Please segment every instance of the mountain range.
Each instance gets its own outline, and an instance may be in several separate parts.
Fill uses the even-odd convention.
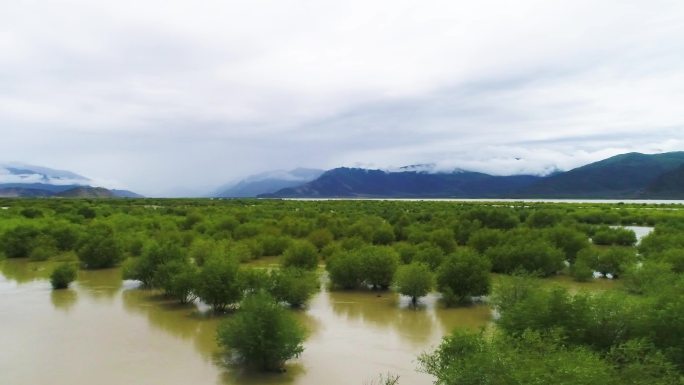
[[[95,198],[135,198],[143,196],[127,190],[109,189],[93,186],[95,182],[85,177],[69,171],[52,169],[45,167],[14,163],[9,164],[0,164],[0,197],[72,197]]]
[[[338,168],[327,171],[312,181],[293,187],[284,188],[274,192],[259,194],[264,198],[355,198],[541,198],[626,199],[684,199],[684,152],[671,152],[659,154],[626,153],[564,172],[557,172],[547,176],[522,175],[496,176],[475,172],[460,170],[434,173],[413,167],[391,171],[350,168]]]
[[[486,198],[625,199],[684,199],[684,152],[669,152],[658,154],[627,153],[615,156],[567,171],[558,171],[546,176],[530,175],[518,175],[500,176],[459,169],[448,171],[435,171],[435,165],[429,164],[412,165],[390,170],[339,167],[328,171],[300,168],[288,171],[280,170],[258,174],[224,186],[209,196],[226,198],[245,197],[279,198]],[[90,179],[68,171],[21,164],[0,164],[0,197],[87,197],[91,198],[114,197],[142,197],[132,191],[100,188]]]

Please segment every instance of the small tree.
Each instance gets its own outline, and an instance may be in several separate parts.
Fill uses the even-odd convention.
[[[182,303],[190,302],[196,298],[194,292],[197,282],[199,271],[195,265],[191,263],[186,259],[176,259],[159,266],[154,275],[155,286],[164,290],[165,294],[177,300]]]
[[[386,290],[391,284],[399,262],[398,254],[392,248],[388,247],[371,246],[359,250],[364,264],[364,281],[375,288]]]
[[[218,344],[236,358],[246,364],[264,371],[279,371],[287,360],[297,357],[302,353],[305,331],[295,318],[283,308],[269,295],[263,292],[259,292],[249,296],[242,301],[239,312],[233,317],[220,324],[217,333]]]
[[[77,275],[77,271],[76,267],[72,264],[68,263],[63,263],[54,269],[50,277],[50,281],[53,289],[66,289],[69,285],[69,284],[75,280]]]
[[[239,266],[238,262],[231,258],[217,257],[213,257],[205,262],[201,269],[197,279],[197,286],[195,292],[201,300],[210,305],[217,311],[223,311],[230,305],[239,302],[243,293],[241,283],[238,274]]]
[[[456,303],[468,302],[470,296],[474,296],[487,295],[490,290],[490,264],[487,259],[470,250],[462,250],[454,254],[447,256],[444,262],[437,270],[437,285],[438,289],[444,296],[445,301],[449,305]]]
[[[429,267],[421,263],[410,263],[412,264],[400,266],[397,271],[395,277],[395,283],[400,294],[401,294],[411,297],[414,307],[417,303],[418,297],[426,296],[429,293],[433,286],[434,279]]]
[[[352,251],[347,251],[338,253],[330,257],[327,261],[326,266],[332,285],[342,289],[353,289],[359,287],[363,281],[364,277],[364,262],[359,253]]]
[[[270,281],[271,281],[269,291],[276,300],[286,302],[293,307],[300,307],[307,302],[318,289],[318,279],[315,273],[297,268],[286,268],[278,270],[271,271]]]
[[[311,242],[305,241],[296,241],[284,252],[282,261],[283,267],[296,267],[311,270],[317,269],[318,261],[317,248]]]
[[[113,229],[107,225],[101,224],[92,227],[87,233],[78,251],[78,256],[81,262],[86,268],[91,269],[107,268],[112,267],[119,263],[122,258],[122,251],[115,237]]]

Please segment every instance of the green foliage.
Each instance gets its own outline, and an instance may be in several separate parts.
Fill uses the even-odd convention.
[[[573,229],[569,227],[558,226],[547,230],[546,235],[553,245],[563,251],[567,260],[571,262],[575,260],[577,253],[581,250],[589,247],[590,245],[588,238],[584,233]]]
[[[444,253],[442,249],[433,244],[428,242],[425,242],[418,245],[415,254],[412,259],[413,261],[423,263],[429,266],[431,270],[435,271],[440,264],[441,264],[444,259]]]
[[[333,286],[342,289],[351,289],[358,288],[362,283],[364,279],[364,262],[362,257],[357,251],[345,251],[332,256],[327,260],[326,269],[328,271],[330,280]]]
[[[480,253],[484,253],[490,248],[498,245],[503,242],[505,238],[504,234],[501,230],[485,228],[473,232],[467,242],[467,245],[475,250]]]
[[[593,269],[589,265],[586,260],[582,259],[577,259],[570,267],[570,273],[574,280],[578,282],[588,282],[592,280],[593,276]]]
[[[677,276],[672,270],[671,265],[659,262],[647,261],[642,264],[635,264],[626,269],[623,279],[623,287],[628,293],[640,295],[659,290],[661,288],[675,283]]]
[[[69,284],[75,280],[77,275],[77,267],[70,263],[62,263],[56,267],[53,271],[50,276],[50,281],[53,289],[64,289],[68,288]]]
[[[130,259],[124,264],[123,274],[123,278],[137,280],[141,281],[144,287],[161,287],[160,283],[155,278],[158,269],[165,264],[183,259],[182,252],[179,246],[173,242],[167,241],[161,243],[154,241],[146,245],[141,256],[136,258]]]
[[[536,333],[526,333],[519,338],[514,338],[498,333],[490,340],[484,334],[465,331],[457,331],[445,338],[435,352],[421,355],[419,359],[420,367],[423,371],[436,377],[435,385],[467,384],[478,385],[495,384],[499,385],[550,384],[576,385],[615,384],[613,377],[614,373],[609,364],[601,360],[599,356],[585,349],[579,348],[565,348],[557,337],[553,338],[543,337]]]
[[[284,309],[276,303],[274,299],[267,294],[261,292],[245,297],[240,306],[240,310],[233,316],[220,324],[217,333],[218,342],[221,347],[247,365],[253,366],[261,370],[268,371],[279,370],[287,360],[297,357],[302,353],[305,334],[303,327]]]
[[[491,284],[489,271],[491,266],[488,260],[482,257],[472,250],[465,249],[457,252],[446,257],[443,263],[437,270],[436,277],[437,289],[443,294],[445,302],[449,305],[468,302],[472,296],[479,296],[488,294],[490,290]]]
[[[310,270],[316,269],[318,265],[318,251],[312,243],[307,241],[296,241],[283,253],[282,264],[285,267],[295,267]]]
[[[154,274],[153,280],[156,287],[163,289],[166,295],[178,300],[181,303],[185,303],[190,302],[196,298],[194,291],[198,284],[199,271],[197,267],[185,258],[177,258],[169,261],[158,266]]]
[[[227,307],[237,303],[241,300],[243,292],[243,287],[238,275],[239,265],[237,261],[231,258],[215,256],[206,261],[200,270],[197,280],[195,294],[204,302],[212,306],[217,311],[224,311]]]
[[[20,258],[29,256],[34,246],[35,239],[41,234],[38,228],[34,226],[24,225],[20,225],[5,232],[0,239],[3,253],[9,258]]]
[[[492,263],[492,267],[493,271],[501,273],[512,273],[521,269],[530,272],[537,272],[546,276],[553,274],[562,269],[565,256],[563,252],[554,246],[548,241],[537,234],[533,232],[516,232],[507,235],[507,238],[499,245],[490,248],[484,253]]]
[[[526,222],[528,226],[536,228],[552,227],[560,222],[562,218],[561,214],[555,211],[546,210],[542,209],[543,210],[535,210],[532,214],[527,217]]]
[[[592,242],[597,245],[611,245],[632,246],[636,244],[637,240],[634,231],[624,228],[619,228],[601,227],[592,235]]]
[[[427,295],[434,285],[434,278],[432,273],[427,265],[415,262],[410,264],[401,266],[398,269],[395,276],[395,284],[399,293],[410,297],[414,306],[417,302],[418,298]]]
[[[445,254],[453,252],[455,250],[456,244],[455,237],[453,231],[449,229],[439,229],[433,231],[430,235],[430,241],[434,244],[441,248]]]
[[[291,239],[287,237],[282,236],[270,235],[264,235],[259,238],[259,241],[263,250],[263,254],[266,256],[277,256],[282,254],[288,247],[291,243]],[[316,244],[315,242],[312,243]]]
[[[390,286],[399,263],[399,258],[397,254],[391,247],[370,246],[359,250],[363,261],[363,279],[367,285],[374,287],[372,288],[386,289]]]
[[[98,224],[90,227],[86,233],[84,238],[78,250],[78,256],[82,264],[88,269],[96,269],[113,267],[119,263],[123,256],[122,250],[117,241],[114,231],[109,225],[103,224]]]
[[[293,307],[300,307],[306,303],[318,290],[319,286],[318,282],[318,278],[315,273],[306,270],[295,268],[283,268],[285,269],[273,270],[270,275],[270,284],[269,291],[274,298],[278,301],[286,302]]]

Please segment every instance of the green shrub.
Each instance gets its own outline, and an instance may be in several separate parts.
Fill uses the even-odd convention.
[[[232,317],[222,322],[219,326],[217,332],[217,338],[220,346],[234,357],[238,357],[245,365],[252,366],[265,371],[279,371],[286,361],[299,356],[302,352],[305,332],[302,326],[268,294],[260,292],[246,297],[240,305],[240,310]]]
[[[63,263],[56,267],[53,271],[50,276],[50,281],[53,289],[66,289],[69,285],[72,282],[76,279],[77,273],[77,268],[73,264],[69,263]]]

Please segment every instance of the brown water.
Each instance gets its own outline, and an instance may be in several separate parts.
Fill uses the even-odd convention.
[[[486,305],[447,310],[436,306],[436,296],[425,297],[419,310],[408,309],[408,299],[387,293],[378,296],[374,293],[322,292],[315,296],[306,310],[295,313],[310,331],[303,355],[289,364],[287,373],[266,375],[250,373],[223,364],[215,340],[215,330],[220,318],[209,315],[204,307],[195,305],[181,306],[165,300],[153,292],[137,289],[134,281],[120,281],[120,270],[81,271],[77,282],[68,290],[52,291],[46,277],[54,264],[8,260],[0,262],[0,342],[0,384],[16,385],[51,384],[87,385],[151,384],[277,384],[336,385],[363,384],[381,373],[392,372],[400,375],[402,384],[432,384],[432,377],[415,371],[417,355],[436,346],[444,335],[458,327],[478,328],[490,323],[490,312]]]

